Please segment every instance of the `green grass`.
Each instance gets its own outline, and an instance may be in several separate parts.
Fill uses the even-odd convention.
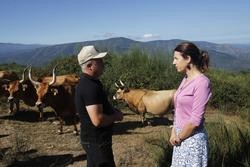
[[[209,138],[209,161],[208,163],[210,167],[249,167],[250,161],[250,132],[249,121],[246,125],[241,122],[237,122],[230,120],[225,120],[224,116],[220,116],[210,121],[205,124],[207,130]],[[162,134],[157,138],[151,139],[146,139],[146,142],[151,146],[155,156],[153,158],[158,167],[166,166],[170,166],[171,162],[172,154],[172,147],[168,141],[170,135],[170,131],[166,132],[168,133]]]

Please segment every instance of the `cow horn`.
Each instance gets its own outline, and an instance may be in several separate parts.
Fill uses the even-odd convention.
[[[119,79],[121,86],[125,86],[124,83],[120,80]]]
[[[26,67],[23,72],[22,75],[22,79],[18,82],[21,83],[23,82],[25,77],[25,73],[28,67]]]
[[[118,84],[115,82],[115,86],[118,88],[120,88]]]
[[[29,75],[28,73],[29,79],[34,85],[39,85],[41,83],[36,81],[35,82],[32,78],[31,73],[31,66],[29,69]]]
[[[55,68],[56,70],[57,64],[53,69],[52,74],[53,72],[53,78],[51,82],[50,81],[49,85],[53,85],[56,81]]]

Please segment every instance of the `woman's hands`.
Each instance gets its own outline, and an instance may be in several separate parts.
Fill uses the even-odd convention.
[[[176,146],[180,145],[182,141],[181,138],[179,138],[178,134],[177,136],[174,128],[174,126],[172,129],[170,138],[169,142],[170,142],[172,146]]]

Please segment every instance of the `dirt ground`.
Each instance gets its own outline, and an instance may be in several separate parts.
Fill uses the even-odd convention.
[[[75,167],[86,166],[86,155],[81,146],[79,140],[79,136],[73,135],[73,126],[69,125],[64,125],[64,133],[60,135],[57,133],[58,121],[56,121],[53,113],[50,108],[46,109],[45,116],[46,120],[41,122],[38,120],[39,114],[35,108],[28,108],[25,106],[21,106],[21,111],[11,116],[7,112],[7,107],[1,104],[0,111],[0,154],[0,166],[6,166],[15,159],[15,163],[10,166],[23,166],[27,167],[32,166],[46,166],[55,167],[60,166]],[[146,141],[148,139],[157,138],[170,130],[169,125],[173,124],[167,118],[172,115],[167,115],[163,118],[153,118],[151,127],[141,123],[138,115],[136,115],[130,111],[124,111],[124,120],[115,124],[113,139],[113,146],[114,156],[117,167],[123,167],[127,166],[134,167],[152,167],[156,166],[154,159],[154,152],[150,146]]]

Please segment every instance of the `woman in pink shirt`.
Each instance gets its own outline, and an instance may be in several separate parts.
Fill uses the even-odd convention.
[[[209,61],[207,52],[198,50],[200,49],[197,46],[190,42],[183,42],[177,46],[174,50],[174,58],[173,62],[178,72],[186,74],[175,94],[174,99],[175,112],[174,113],[174,125],[171,132],[170,143],[174,146],[173,151],[172,163],[171,167],[184,167],[188,166],[193,167],[206,167],[208,160],[208,139],[206,131],[204,129],[204,116],[207,103],[211,95],[210,80],[203,74],[208,68],[208,63]]]

